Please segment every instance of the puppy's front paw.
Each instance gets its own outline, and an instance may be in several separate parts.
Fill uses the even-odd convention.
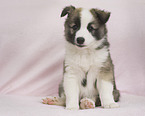
[[[114,102],[114,103],[103,104],[105,105],[102,107],[107,108],[118,108],[119,106],[119,104]]]
[[[80,102],[80,108],[83,109],[91,109],[95,108],[95,102],[92,100],[87,98],[83,98]]]

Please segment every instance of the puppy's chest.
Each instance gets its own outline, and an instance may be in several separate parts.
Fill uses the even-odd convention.
[[[98,68],[102,67],[104,61],[105,62],[106,60],[108,55],[108,51],[104,50],[98,50],[100,51],[96,51],[82,52],[76,52],[76,53],[69,56],[70,57],[69,59],[69,63],[73,64],[71,65],[76,65],[76,66],[81,68],[85,71],[88,71],[92,66]]]

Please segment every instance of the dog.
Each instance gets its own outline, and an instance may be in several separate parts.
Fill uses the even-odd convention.
[[[109,43],[107,39],[107,31],[106,24],[110,16],[110,12],[98,9],[94,9],[76,8],[73,6],[66,6],[61,13],[61,17],[67,16],[65,23],[65,36],[66,42],[65,46],[66,50],[65,52],[64,69],[64,76],[59,86],[59,97],[50,97],[43,99],[43,103],[53,105],[57,105],[66,106],[66,109],[71,110],[86,109],[95,108],[95,106],[101,106],[105,108],[115,108],[120,106],[116,102],[120,99],[120,94],[119,90],[117,90],[115,82],[114,71],[114,66],[112,62],[109,50]]]

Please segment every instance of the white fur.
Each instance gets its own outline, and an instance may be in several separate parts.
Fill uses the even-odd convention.
[[[71,75],[70,73],[66,73],[64,76],[64,86],[66,98],[66,109],[73,110],[71,109],[75,110],[79,109],[79,89],[78,84],[79,86],[78,82],[77,78],[79,78],[75,75]]]

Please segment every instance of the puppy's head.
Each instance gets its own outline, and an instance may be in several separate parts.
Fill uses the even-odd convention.
[[[67,18],[65,22],[65,32],[66,40],[71,43],[79,47],[87,47],[93,43],[95,42],[93,41],[98,41],[102,39],[106,36],[107,32],[106,26],[105,25],[108,20],[110,16],[110,12],[106,12],[101,10],[95,9],[90,9],[76,8],[73,6],[69,6],[64,8],[61,14],[61,17],[65,17],[63,16],[67,15]]]

